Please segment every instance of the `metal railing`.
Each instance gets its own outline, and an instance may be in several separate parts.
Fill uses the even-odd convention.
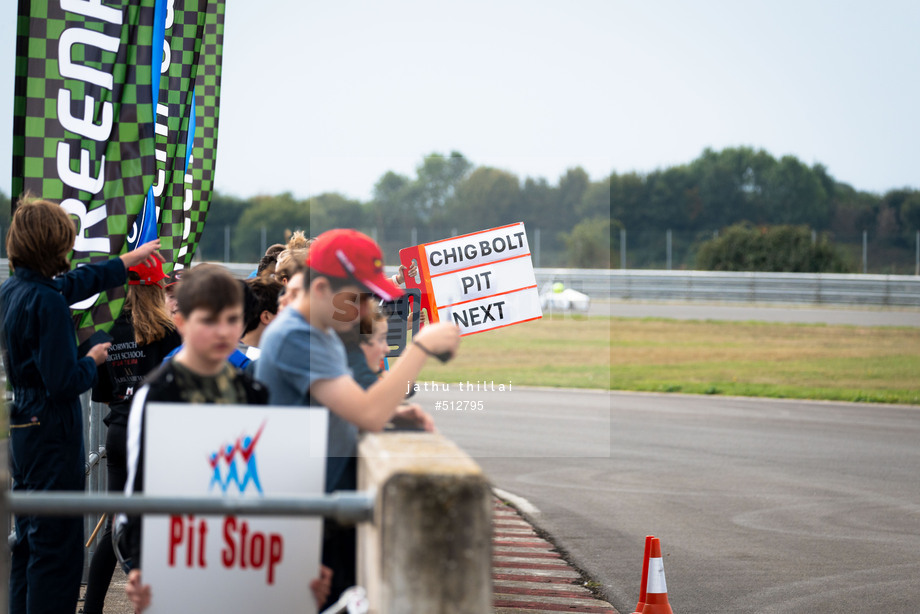
[[[83,407],[83,429],[84,445],[87,458],[85,463],[86,485],[85,491],[90,494],[105,493],[108,488],[107,470],[106,463],[107,452],[105,446],[107,428],[102,419],[108,411],[107,405],[91,402],[91,390],[80,396]],[[90,536],[101,535],[101,531],[97,533],[95,529],[103,521],[96,517],[87,514],[84,518],[84,536]],[[92,539],[87,547],[87,555],[84,560],[83,581],[88,579],[89,568],[92,557],[97,547],[97,539]]]
[[[920,277],[888,275],[872,275],[736,272],[671,271],[607,271],[608,297],[619,299],[719,302],[767,303],[915,307],[920,307]],[[573,288],[579,282],[597,289],[606,282],[580,271],[573,275]]]
[[[536,269],[536,279],[541,287],[558,281],[595,299],[638,300],[659,300],[703,302],[775,303],[837,305],[920,307],[920,277],[887,275],[685,271],[636,270],[550,269]]]
[[[276,497],[268,496],[255,499],[200,497],[157,496],[138,494],[128,496],[120,494],[85,494],[65,492],[7,492],[3,489],[0,493],[0,513],[51,516],[71,516],[97,513],[139,515],[167,515],[188,514],[266,516],[321,516],[334,519],[341,524],[352,524],[373,520],[375,494],[371,492],[352,491],[336,492],[326,495]]]
[[[592,299],[611,300],[665,300],[703,302],[778,303],[838,305],[920,307],[920,276],[889,275],[687,271],[602,269],[572,269],[536,268],[535,275],[538,286],[542,289],[556,282],[589,295]],[[255,268],[249,264],[221,263],[236,275],[243,277]],[[396,267],[386,267],[388,276],[396,273]]]
[[[7,441],[0,441],[0,526],[10,527],[12,515],[75,516],[94,514],[165,515],[187,514],[261,516],[321,516],[334,519],[343,525],[373,521],[376,504],[375,490],[336,492],[326,495],[272,496],[249,499],[233,498],[157,496],[138,494],[128,496],[121,494],[102,494],[88,489],[88,493],[39,491],[21,492],[9,492],[10,479],[7,474]],[[9,540],[3,538],[0,542],[0,603],[6,603],[8,598],[9,566],[10,557]],[[92,474],[98,471],[100,463],[88,463],[87,473]],[[89,556],[85,558],[84,573],[89,560]]]
[[[95,536],[100,514],[130,513],[165,514],[199,513],[221,515],[237,514],[290,516],[295,515],[316,515],[333,518],[344,524],[370,520],[373,515],[373,495],[368,493],[336,493],[323,497],[310,497],[262,498],[258,500],[230,499],[158,497],[107,493],[107,482],[105,438],[107,429],[102,418],[109,411],[105,404],[91,402],[90,391],[80,396],[83,407],[83,434],[86,451],[85,471],[86,475],[85,494],[45,492],[31,492],[27,494],[7,492],[8,480],[0,488],[0,519],[15,514],[62,515],[84,515],[84,536]],[[87,545],[87,555],[84,559],[83,578],[86,582],[91,560],[97,546],[94,538]],[[0,520],[0,525],[9,532],[13,529],[9,521]],[[7,456],[3,453],[0,457],[5,474]]]
[[[535,276],[539,287],[543,288],[557,282],[601,300],[662,300],[712,302],[772,303],[909,307],[920,307],[920,276],[810,273],[679,271],[628,269],[587,269],[535,268]],[[241,279],[257,268],[253,263],[219,263]],[[5,260],[0,260],[0,282],[6,277],[8,270]],[[390,265],[386,273],[391,276],[398,270]]]

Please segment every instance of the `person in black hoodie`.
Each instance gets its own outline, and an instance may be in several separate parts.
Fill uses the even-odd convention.
[[[127,298],[124,309],[114,323],[110,333],[113,339],[104,366],[100,365],[98,383],[93,389],[93,401],[107,403],[110,409],[104,421],[108,428],[105,442],[107,466],[108,488],[109,492],[123,492],[127,476],[127,423],[134,392],[141,387],[146,376],[159,366],[165,356],[182,342],[173,321],[166,310],[163,282],[167,279],[161,264],[151,267],[140,265],[129,269]],[[117,561],[111,542],[112,525],[110,517],[91,560],[83,610],[84,614],[102,614],[106,595]]]
[[[269,391],[260,383],[230,364],[227,359],[236,348],[244,328],[243,305],[243,287],[224,269],[216,265],[202,264],[185,274],[177,292],[178,315],[175,321],[183,341],[182,349],[145,379],[144,384],[134,396],[128,422],[128,477],[125,490],[126,494],[141,493],[144,489],[143,431],[145,410],[148,402],[168,402],[267,405]],[[150,606],[152,595],[151,586],[143,584],[140,566],[141,556],[141,517],[119,515],[116,521],[116,536],[128,575],[126,592],[138,613]],[[328,595],[331,578],[330,570],[323,570],[320,576],[309,583],[318,603],[322,603]]]

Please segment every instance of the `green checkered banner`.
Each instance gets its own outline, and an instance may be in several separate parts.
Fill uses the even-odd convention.
[[[27,193],[58,202],[74,217],[78,229],[72,257],[73,266],[102,261],[159,236],[167,271],[189,266],[203,230],[213,185],[218,129],[221,63],[225,0],[19,0],[14,110],[13,195]],[[117,288],[73,306],[80,342],[99,329],[108,329],[124,305],[124,288]]]

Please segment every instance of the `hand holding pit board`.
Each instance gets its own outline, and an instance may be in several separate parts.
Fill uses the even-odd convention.
[[[542,314],[524,223],[518,223],[406,248],[400,251],[400,260],[408,268],[415,260],[418,264],[420,282],[408,275],[405,280],[407,288],[418,288],[422,293],[421,307],[428,310],[431,322],[450,321],[460,326],[461,335],[469,335],[541,318]]]

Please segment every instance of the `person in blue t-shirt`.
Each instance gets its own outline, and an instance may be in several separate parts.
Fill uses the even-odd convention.
[[[361,295],[370,293],[390,301],[404,293],[384,274],[381,248],[368,236],[351,229],[337,229],[322,234],[311,243],[305,264],[303,290],[269,325],[262,337],[262,354],[255,367],[255,376],[269,388],[270,403],[277,405],[325,406],[330,410],[327,457],[326,491],[355,486],[346,483],[348,461],[355,456],[358,430],[381,431],[398,410],[410,382],[414,381],[429,355],[450,358],[457,351],[460,341],[459,327],[451,323],[430,324],[420,331],[388,374],[365,390],[352,378],[344,347],[336,332],[349,330],[357,324],[362,311],[369,307]],[[331,559],[338,549],[328,530],[323,546],[323,563],[333,568],[333,589],[327,604],[335,601],[354,575],[354,569],[344,569]]]

